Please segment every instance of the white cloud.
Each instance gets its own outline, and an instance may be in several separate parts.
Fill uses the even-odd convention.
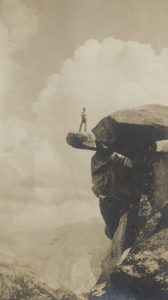
[[[0,197],[2,198],[6,196],[10,193],[12,200],[14,201],[22,196],[24,200],[26,190],[27,188],[29,193],[31,188],[32,195],[28,194],[31,200],[37,198],[34,188],[41,186],[53,186],[58,175],[60,176],[63,170],[60,159],[49,143],[45,139],[41,139],[34,130],[33,124],[26,120],[15,117],[12,117],[5,120],[0,127],[0,160],[1,170]],[[21,188],[23,184],[23,191]]]
[[[31,122],[23,120],[11,114],[7,120],[4,113],[8,93],[12,93],[13,88],[16,82],[17,73],[19,66],[15,56],[16,52],[22,50],[30,39],[38,30],[38,20],[35,13],[22,1],[18,0],[2,0],[0,4],[0,112],[1,116],[0,129],[0,156],[1,172],[0,193],[0,197],[3,202],[6,199],[18,200],[30,197],[31,198],[30,192],[27,192],[21,185],[21,181],[23,181],[27,178],[32,178],[39,172],[34,172],[34,157],[37,157],[35,150],[37,147],[32,148],[35,142],[34,133]],[[11,99],[15,102],[15,97]],[[39,158],[39,152],[38,154],[38,160]]]
[[[53,74],[47,79],[46,84],[33,108],[41,119],[46,120],[46,124],[54,122],[56,132],[60,132],[60,124],[63,131],[78,129],[79,116],[81,107],[86,106],[88,110],[90,127],[94,125],[100,118],[121,107],[139,105],[147,103],[158,103],[167,104],[168,94],[168,86],[167,82],[168,76],[168,70],[167,66],[168,60],[168,49],[164,49],[161,53],[157,55],[152,48],[148,45],[130,41],[126,42],[112,38],[108,38],[100,44],[95,40],[89,40],[74,53],[74,57],[65,61],[60,74]]]

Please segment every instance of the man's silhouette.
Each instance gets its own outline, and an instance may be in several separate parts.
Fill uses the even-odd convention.
[[[84,124],[84,132],[86,132],[87,128],[87,121],[86,108],[83,108],[81,115],[81,123],[80,124],[79,131],[80,133]]]

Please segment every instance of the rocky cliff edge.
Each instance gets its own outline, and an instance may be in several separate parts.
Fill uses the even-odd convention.
[[[133,294],[135,298],[129,299],[143,299],[147,296],[153,299],[168,299],[168,182],[168,107],[159,105],[148,105],[131,109],[121,110],[114,113],[101,120],[93,130],[91,134],[72,133],[68,134],[67,139],[68,144],[74,147],[82,149],[94,150],[95,152],[91,161],[91,167],[93,187],[93,192],[99,199],[100,211],[105,223],[105,232],[108,238],[112,240],[110,251],[102,263],[102,273],[100,281],[109,282],[120,290],[124,290]]]

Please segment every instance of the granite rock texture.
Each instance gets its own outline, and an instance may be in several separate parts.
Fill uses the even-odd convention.
[[[96,125],[92,131],[94,135],[94,145],[87,137],[87,141],[83,142],[81,136],[79,144],[78,134],[73,136],[73,143],[68,134],[67,142],[77,148],[94,150],[95,152],[91,161],[91,169],[94,195],[99,198],[100,211],[105,222],[105,232],[108,238],[112,240],[110,249],[102,264],[102,271],[101,280],[106,280],[116,285],[120,289],[124,289],[138,295],[136,299],[145,299],[144,296],[151,293],[152,300],[157,294],[157,299],[168,299],[168,206],[168,107],[160,105],[148,105],[144,106],[115,112],[103,119]]]

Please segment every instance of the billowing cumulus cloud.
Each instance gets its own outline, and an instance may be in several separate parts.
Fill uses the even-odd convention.
[[[91,191],[90,160],[92,152],[75,150],[67,145],[65,139],[68,131],[77,131],[80,120],[81,107],[87,107],[89,131],[101,118],[120,108],[152,103],[167,104],[168,94],[168,49],[164,49],[160,54],[156,54],[150,46],[130,41],[126,42],[112,38],[109,38],[100,43],[95,40],[89,40],[75,51],[74,56],[65,61],[60,72],[51,74],[47,79],[44,87],[39,94],[36,101],[32,105],[32,113],[31,120],[24,120],[17,116],[6,120],[1,131],[1,146],[0,161],[3,174],[1,181],[1,198],[12,199],[13,203],[11,214],[14,226],[18,229],[21,224],[27,229],[36,227],[41,228],[45,227],[60,226],[67,222],[83,220],[98,216],[97,202]],[[18,212],[17,216],[13,213],[16,208]],[[8,189],[9,183],[11,188],[9,193]]]
[[[38,29],[38,23],[37,18],[33,11],[24,4],[23,1],[17,0],[2,0],[0,4],[0,114],[1,118],[0,127],[0,153],[1,175],[1,189],[0,194],[4,197],[15,194],[17,189],[17,184],[15,190],[13,187],[20,177],[24,177],[32,173],[32,163],[31,150],[28,154],[28,148],[26,144],[30,143],[32,134],[31,123],[15,116],[11,115],[7,118],[4,115],[4,109],[7,99],[7,94],[11,93],[16,82],[17,72],[19,68],[19,65],[15,58],[16,51],[21,50]],[[11,101],[15,101],[14,97]]]
[[[55,124],[61,124],[62,129],[69,128],[76,129],[81,107],[86,106],[88,110],[90,127],[102,117],[117,109],[127,106],[133,106],[150,103],[158,103],[167,104],[168,90],[167,79],[168,81],[168,71],[167,67],[168,59],[168,49],[164,49],[158,56],[149,45],[131,41],[125,42],[112,38],[108,38],[100,44],[95,40],[89,40],[74,53],[74,57],[64,62],[62,69],[60,74],[53,74],[46,80],[46,86],[40,94],[38,102],[34,104],[34,109],[40,118],[51,121],[51,116]],[[55,126],[56,131],[60,130],[60,126]],[[50,118],[45,117],[50,114]]]

